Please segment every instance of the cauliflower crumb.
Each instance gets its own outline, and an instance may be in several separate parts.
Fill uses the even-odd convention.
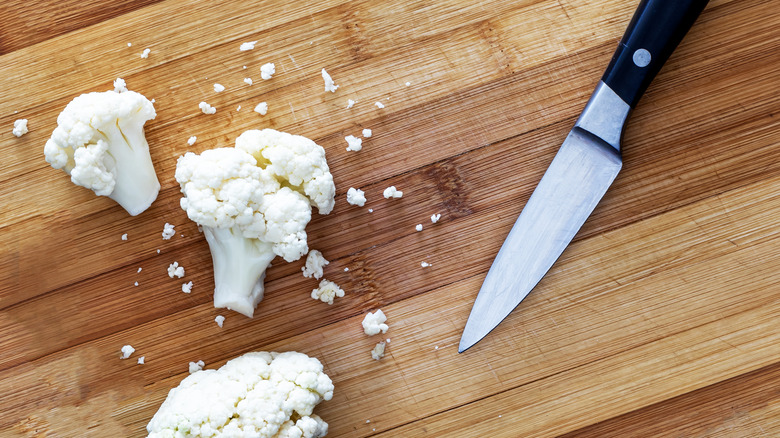
[[[183,283],[181,287],[183,293],[191,293],[193,285],[193,283],[194,282],[190,281],[187,283]]]
[[[144,59],[147,59],[149,55],[151,50],[149,48],[145,48],[140,56],[140,57]]]
[[[28,124],[28,119],[19,119],[14,122],[14,127],[12,131],[13,135],[20,137],[25,134],[29,132],[27,124]]]
[[[247,84],[251,86],[252,84],[253,86],[253,80],[251,78],[248,77],[243,79],[243,81]]]
[[[253,41],[249,42],[245,42],[240,45],[239,50],[242,51],[246,51],[254,49],[255,45],[258,42],[256,41]]]
[[[347,196],[347,202],[352,205],[355,205],[361,207],[365,205],[366,200],[364,191],[352,187],[348,189]]]
[[[350,135],[345,137],[346,142],[347,141],[348,145],[346,149],[348,151],[360,151],[362,148],[362,139]]]
[[[205,102],[200,102],[199,105],[200,110],[205,114],[215,114],[216,112],[216,108],[212,106]]]
[[[128,236],[127,233],[124,233],[123,235],[122,233],[121,240],[126,241],[128,240]]]
[[[202,370],[205,365],[205,363],[201,360],[200,360],[196,362],[189,362],[189,373],[191,374]]]
[[[139,286],[139,284],[136,280],[136,282],[134,282],[134,286],[137,286],[135,287]]]
[[[371,208],[369,208],[368,211],[369,213],[373,213],[374,210]]]
[[[383,195],[385,199],[394,198],[400,198],[404,195],[402,191],[398,191],[395,186],[390,186],[383,191]]]
[[[421,267],[424,268],[432,266],[432,264],[428,263],[423,261],[422,263],[421,261]]]
[[[384,357],[385,346],[385,342],[380,342],[371,350],[371,355],[374,360],[379,360]]]
[[[132,45],[131,41],[130,43],[129,41],[127,44],[127,47],[131,47]]]
[[[158,249],[156,250],[157,254],[160,254],[161,250],[160,252],[160,249]]]
[[[349,268],[347,267],[345,267],[344,270],[344,272],[349,272]]]
[[[118,78],[113,82],[114,90],[115,92],[119,93],[123,92],[128,91],[126,87],[126,83],[122,78]]]
[[[423,229],[423,225],[421,224],[417,224],[415,227],[416,231],[421,232]]]
[[[381,309],[373,313],[370,312],[366,314],[362,322],[362,325],[365,333],[370,336],[380,333],[386,333],[389,328],[389,326],[385,323],[387,319]]]
[[[317,250],[311,250],[308,254],[304,268],[302,266],[303,276],[309,278],[313,277],[319,280],[323,275],[323,268],[331,262],[325,259],[321,252]]]
[[[145,356],[142,356],[138,358],[137,363],[139,364],[143,364],[141,365],[145,364]]]
[[[222,328],[225,320],[225,317],[221,315],[219,315],[215,317],[215,321],[218,326],[218,327]]]
[[[220,93],[218,92],[223,92],[225,89],[226,88],[222,85],[218,83],[215,83],[213,86],[215,92]]]
[[[181,266],[179,266],[178,262],[174,261],[174,263],[170,264],[167,270],[170,278],[174,278],[174,276],[179,277],[177,278],[182,278],[185,274],[184,268]]]
[[[311,296],[313,299],[317,299],[330,305],[332,305],[336,297],[344,297],[344,291],[335,283],[329,280],[323,279],[320,283],[317,289],[312,290]]]
[[[372,130],[370,129],[363,129],[362,131],[362,135],[364,138],[368,138],[372,137]]]
[[[175,234],[174,225],[167,223],[164,224],[164,229],[162,233],[162,236],[163,240],[170,240]],[[158,249],[157,251],[159,255],[160,250]],[[190,137],[192,138],[190,139],[194,138],[196,137]]]
[[[135,350],[131,345],[124,345],[121,349],[121,354],[120,359],[126,359],[130,357],[131,355]]]
[[[192,136],[188,138],[187,142],[189,145],[193,145],[197,140],[197,138],[196,136]]]
[[[267,63],[261,66],[261,78],[264,80],[270,80],[275,72],[275,64],[273,63]]]
[[[347,109],[351,109],[355,104],[357,102],[351,99],[348,99],[347,102]]]
[[[267,113],[268,107],[267,102],[260,102],[254,109],[254,111],[262,115],[266,115]]]
[[[335,92],[339,86],[335,84],[331,76],[327,73],[325,69],[323,68],[321,72],[325,85],[325,90],[326,92],[330,91],[335,93]]]
[[[433,214],[430,219],[432,223],[436,223],[440,220],[441,216],[441,214]]]
[[[386,108],[385,107],[385,105],[378,101],[376,103],[375,101],[375,106],[380,109]]]
[[[143,270],[142,269],[140,266],[137,271],[137,273],[139,273]]]

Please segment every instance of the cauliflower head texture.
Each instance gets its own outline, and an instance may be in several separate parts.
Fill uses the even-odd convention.
[[[315,358],[296,352],[251,352],[229,361],[220,369],[198,371],[185,378],[177,387],[172,389],[165,400],[147,426],[148,438],[206,437],[301,438],[317,438],[327,435],[328,425],[312,411],[319,402],[332,399],[334,387],[330,378],[324,373],[322,364]]]

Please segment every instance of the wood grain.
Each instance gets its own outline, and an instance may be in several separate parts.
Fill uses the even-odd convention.
[[[0,127],[28,117],[31,132],[18,140],[5,128],[0,139],[0,321],[0,436],[139,436],[169,390],[186,375],[187,362],[202,359],[211,369],[242,353],[255,350],[298,350],[320,358],[336,385],[334,399],[317,407],[334,436],[775,436],[780,428],[777,387],[780,181],[779,139],[780,75],[776,67],[780,12],[767,0],[712,1],[635,110],[624,139],[624,169],[602,203],[549,274],[515,312],[473,350],[458,356],[456,345],[479,285],[505,236],[594,87],[636,5],[618,1],[408,1],[209,2],[166,0],[143,8],[144,3],[27,4],[19,8],[0,6],[0,23],[52,23],[38,32],[22,31],[9,38],[8,24],[0,24]],[[315,216],[308,228],[310,245],[331,260],[325,275],[343,286],[348,295],[330,307],[307,297],[315,282],[300,275],[301,262],[275,264],[268,272],[266,297],[253,320],[211,307],[211,264],[207,245],[178,205],[180,194],[172,175],[178,155],[231,144],[242,131],[264,126],[309,136],[325,147],[337,186],[337,206],[330,216]],[[79,93],[109,89],[118,75],[133,89],[155,99],[158,116],[145,130],[163,189],[153,207],[133,219],[111,201],[76,186],[42,160],[42,147],[65,104]],[[368,354],[377,340],[361,334],[361,315],[380,306],[391,318],[387,356],[377,363]],[[375,131],[359,154],[346,152],[343,137],[367,127]],[[189,296],[164,271],[176,259],[196,286]],[[364,188],[369,199],[365,209],[347,205],[343,196],[350,186]],[[336,94],[323,93],[319,69],[326,67],[340,87]],[[120,346],[130,343],[147,365],[117,359]],[[270,81],[259,80],[259,65],[275,61],[278,74]],[[391,184],[406,192],[401,200],[383,200],[380,192]],[[177,237],[163,242],[160,235],[164,222],[176,223]],[[200,115],[196,104],[203,99],[219,108],[215,116]],[[269,101],[269,114],[262,118],[250,110],[259,101]],[[254,51],[238,52],[241,41],[262,41]],[[223,329],[212,322],[217,313],[228,316]],[[138,56],[144,46],[153,50],[148,60]],[[430,224],[431,213],[442,213],[441,222]],[[351,111],[345,108],[348,97],[359,102]],[[213,94],[214,81],[228,88]]]

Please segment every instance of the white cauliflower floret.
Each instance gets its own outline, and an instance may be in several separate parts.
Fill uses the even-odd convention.
[[[389,328],[389,326],[385,323],[387,319],[385,315],[380,309],[375,312],[366,314],[362,323],[363,328],[365,333],[370,336],[380,333],[386,333]]]
[[[384,357],[385,350],[386,344],[385,342],[379,342],[371,351],[371,355],[374,360],[379,360]]]
[[[324,302],[332,306],[335,298],[344,296],[345,292],[335,283],[324,278],[320,283],[318,288],[312,290],[311,298]]]
[[[321,418],[312,413],[315,406],[323,400],[331,400],[334,388],[331,379],[324,373],[322,365],[318,360],[296,352],[275,353],[257,352],[243,355],[228,362],[217,370],[198,371],[188,376],[175,388],[170,391],[167,397],[147,426],[148,438],[179,437],[199,437],[318,438],[327,435],[328,426]]]
[[[366,199],[364,191],[350,187],[347,192],[347,202],[352,205],[363,207],[365,205]]]
[[[321,252],[317,250],[311,250],[306,258],[305,265],[302,269],[304,277],[310,278],[313,277],[318,280],[323,276],[323,268],[331,262],[325,259]]]
[[[263,299],[265,271],[277,254],[289,262],[297,260],[308,252],[306,226],[311,218],[310,204],[317,205],[324,215],[333,207],[335,189],[325,158],[323,149],[310,140],[270,130],[245,132],[236,140],[236,148],[222,148],[204,151],[200,156],[190,152],[179,159],[175,176],[185,196],[181,201],[181,206],[192,220],[201,225],[211,251],[214,268],[215,289],[214,300],[215,307],[231,309],[251,317],[256,306]]]
[[[130,91],[108,91],[82,94],[71,101],[57,118],[57,126],[44,148],[45,159],[56,169],[62,169],[70,175],[73,183],[93,190],[99,196],[109,196],[134,216],[146,210],[157,197],[160,187],[152,162],[143,127],[144,123],[156,117],[153,104],[141,94]]]

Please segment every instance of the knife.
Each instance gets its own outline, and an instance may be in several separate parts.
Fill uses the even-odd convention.
[[[653,79],[705,7],[709,0],[641,0],[606,70],[581,114],[523,209],[496,257],[477,296],[461,338],[458,351],[463,352],[481,340],[515,309],[553,265],[589,216],[614,180],[622,166],[621,151],[621,137],[627,118]]]

